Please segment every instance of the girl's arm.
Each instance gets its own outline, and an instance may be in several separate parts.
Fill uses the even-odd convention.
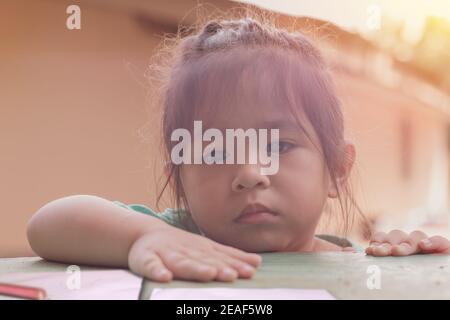
[[[76,195],[58,199],[48,203],[38,210],[29,221],[27,231],[28,240],[34,252],[45,259],[70,263],[90,264],[94,265],[128,267],[128,254],[132,245],[140,236],[157,228],[168,226],[165,222],[153,217],[133,212],[120,207],[107,200],[100,197],[89,195]]]
[[[103,198],[89,195],[76,195],[55,200],[45,205],[36,212],[28,223],[27,236],[32,249],[44,259],[68,263],[130,268],[135,273],[153,280],[165,282],[174,278],[186,280],[211,281],[233,281],[236,277],[246,278],[251,277],[262,260],[260,256],[220,244],[212,240],[172,226],[157,218],[125,209]]]

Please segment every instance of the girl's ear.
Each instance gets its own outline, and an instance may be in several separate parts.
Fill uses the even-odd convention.
[[[344,160],[342,164],[336,173],[336,179],[338,184],[340,185],[348,179],[355,160],[356,153],[355,148],[353,144],[345,140],[344,149]],[[338,194],[337,192],[337,188],[333,181],[330,181],[328,196],[331,198],[336,198]]]

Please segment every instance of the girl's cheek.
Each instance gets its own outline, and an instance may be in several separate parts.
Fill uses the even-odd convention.
[[[286,154],[286,157],[281,157],[280,159],[279,172],[283,173],[284,175],[288,175],[298,177],[305,179],[309,179],[311,183],[323,181],[324,175],[327,174],[324,161],[322,157],[317,153],[310,150],[300,148],[290,154]]]
[[[212,167],[214,166],[200,165],[189,165],[185,167],[185,172],[183,176],[186,183],[184,185],[192,187],[197,186],[195,187],[200,187],[211,182],[211,180],[216,180],[220,175],[220,171],[215,171]]]

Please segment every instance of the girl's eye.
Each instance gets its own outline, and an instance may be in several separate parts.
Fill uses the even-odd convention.
[[[284,141],[275,141],[267,145],[267,150],[268,154],[275,153],[283,153],[287,151],[293,147],[294,145],[291,143]]]

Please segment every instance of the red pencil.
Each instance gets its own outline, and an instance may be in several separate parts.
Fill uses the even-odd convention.
[[[44,289],[32,287],[13,284],[0,283],[0,295],[4,295],[22,298],[27,299],[42,300],[46,298],[46,293]]]

